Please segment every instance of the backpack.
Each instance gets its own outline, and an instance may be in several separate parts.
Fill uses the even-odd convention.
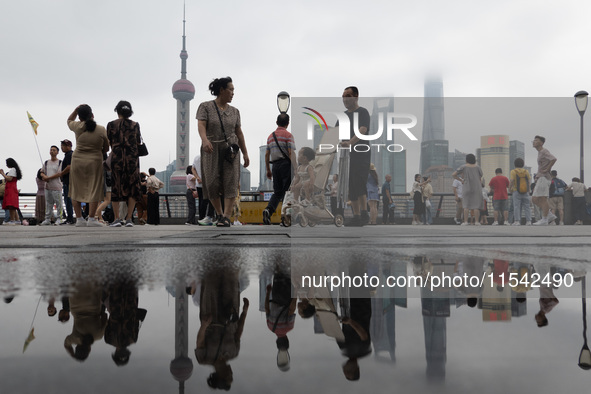
[[[525,194],[529,192],[529,180],[526,172],[522,175],[516,174],[517,176],[517,191],[521,194]]]
[[[550,196],[564,196],[565,190],[567,186],[565,182],[560,179],[556,178],[554,178],[551,183],[550,190]]]

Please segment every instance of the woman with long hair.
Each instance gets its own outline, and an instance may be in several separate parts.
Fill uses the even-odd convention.
[[[104,198],[103,155],[110,149],[105,128],[95,122],[91,107],[86,104],[81,104],[71,113],[67,120],[68,126],[76,135],[76,148],[72,156],[70,175],[70,184],[69,195],[72,200],[76,216],[76,227],[100,227],[104,225],[92,216],[96,211],[99,203]],[[82,202],[89,204],[90,215],[88,222],[84,220],[81,207]],[[75,121],[77,116],[80,121]]]
[[[112,180],[112,184],[111,199],[115,216],[115,221],[110,225],[113,227],[121,227],[123,223],[119,217],[119,201],[127,202],[128,207],[125,222],[125,227],[133,227],[132,216],[137,201],[141,199],[139,155],[138,149],[142,141],[139,123],[131,120],[130,117],[134,114],[131,105],[128,101],[121,100],[115,107],[115,111],[119,118],[107,124],[107,133],[112,152],[111,164]]]
[[[21,223],[18,216],[19,200],[19,194],[16,182],[22,178],[22,173],[19,166],[13,158],[6,158],[6,166],[10,169],[5,173],[3,169],[0,169],[0,174],[4,177],[6,184],[4,197],[2,203],[2,208],[9,211],[9,221],[2,224],[5,225],[20,225]]]
[[[236,108],[229,105],[234,95],[234,86],[230,77],[216,79],[209,84],[210,93],[217,97],[213,100],[201,103],[197,111],[198,129],[202,141],[201,152],[201,160],[204,198],[209,199],[217,214],[217,227],[229,227],[234,201],[237,197],[240,174],[240,162],[239,153],[234,149],[239,148],[243,155],[245,169],[249,164],[249,158],[241,125],[240,113]],[[220,198],[224,198],[224,208],[222,211],[222,202]],[[233,154],[229,151],[233,150]]]

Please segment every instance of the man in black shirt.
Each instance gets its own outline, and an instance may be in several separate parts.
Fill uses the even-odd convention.
[[[357,145],[366,145],[367,143],[355,135],[354,129],[355,125],[354,118],[354,114],[358,114],[358,133],[365,135],[368,133],[370,122],[370,114],[366,109],[358,105],[359,92],[355,86],[350,86],[345,89],[342,95],[343,103],[347,109],[345,112],[349,119],[350,127],[350,140],[341,142],[341,147],[351,147],[349,173],[349,193],[348,197],[351,202],[354,215],[353,220],[345,224],[351,226],[362,226],[368,222],[369,218],[367,211],[367,182],[371,158],[371,154],[370,150],[363,146],[356,148]]]

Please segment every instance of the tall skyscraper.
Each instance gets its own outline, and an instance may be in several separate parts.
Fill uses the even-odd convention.
[[[173,85],[172,90],[173,97],[177,100],[176,154],[176,170],[172,175],[170,181],[170,192],[183,192],[186,190],[185,179],[186,175],[185,171],[186,167],[192,163],[189,150],[190,144],[190,101],[195,97],[195,86],[186,78],[187,70],[187,62],[188,54],[186,50],[185,19],[185,11],[183,17],[183,25],[182,48],[180,55],[181,61],[181,79],[177,80]]]
[[[372,149],[371,160],[375,165],[379,178],[380,184],[384,182],[385,178],[388,174],[392,176],[391,189],[392,193],[402,193],[406,192],[406,152],[388,152],[384,147],[378,152]],[[377,133],[379,122],[379,117],[381,116],[382,127],[385,128],[385,114],[394,112],[394,98],[375,98],[373,104],[369,134],[373,134]],[[381,137],[372,143],[387,146],[395,143],[395,140],[387,140],[387,133],[383,132]]]
[[[479,164],[483,172],[486,184],[494,177],[496,168],[501,168],[504,175],[508,177],[510,172],[509,153],[509,135],[488,135],[486,136],[481,136],[481,147],[479,150]]]
[[[449,192],[453,180],[451,177],[452,169],[449,165],[450,163],[449,142],[445,138],[444,100],[443,93],[443,84],[440,77],[426,79],[424,89],[424,104],[423,127],[420,156],[419,171],[422,175],[431,176],[433,189],[437,193]]]

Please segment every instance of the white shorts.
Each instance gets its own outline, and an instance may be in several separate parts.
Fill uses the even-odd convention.
[[[549,190],[551,182],[551,181],[544,177],[540,177],[536,182],[532,196],[533,197],[549,197]]]

